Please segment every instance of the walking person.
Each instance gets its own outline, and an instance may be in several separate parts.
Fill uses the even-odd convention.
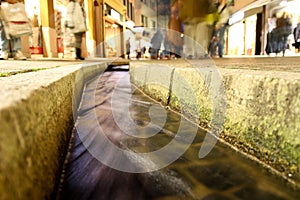
[[[22,48],[21,41],[21,37],[19,36],[13,36],[8,33],[8,26],[6,26],[6,22],[4,19],[9,17],[11,16],[4,16],[5,14],[5,10],[9,8],[13,8],[13,6],[12,5],[19,3],[19,8],[20,8],[21,12],[19,10],[18,14],[26,16],[25,8],[22,4],[17,1],[19,0],[2,0],[0,3],[2,11],[1,10],[0,30],[0,43],[1,51],[0,58],[6,60],[8,59],[10,53],[14,59],[17,60],[26,60],[26,58],[23,54],[21,50]]]
[[[275,52],[277,56],[277,54],[282,51],[282,55],[285,56],[285,52],[287,48],[288,44],[288,42],[287,40],[289,35],[292,34],[292,26],[291,19],[287,13],[285,12],[284,12],[281,17],[277,19],[276,24],[275,33],[277,36],[277,47]]]
[[[141,39],[140,39],[136,41],[136,59],[140,59],[142,56],[142,52]]]
[[[266,52],[269,56],[270,53],[276,53],[276,57],[278,54],[278,53],[282,52],[282,56],[285,56],[285,52],[288,46],[288,37],[291,33],[292,35],[292,25],[291,20],[288,14],[284,12],[281,17],[277,18],[276,17],[276,15],[274,15],[274,19],[275,17],[276,19],[276,24],[275,28],[272,29],[272,31],[268,33],[267,38]]]
[[[165,48],[168,48],[170,54],[176,58],[178,58],[182,57],[183,41],[182,33],[183,33],[182,27],[182,23],[180,19],[179,18],[179,9],[178,0],[171,5],[170,14],[168,25],[168,29],[166,33],[164,47],[165,45]],[[167,44],[167,47],[166,46],[165,44]]]
[[[87,30],[85,19],[85,12],[83,6],[83,4],[84,0],[69,0],[69,2],[67,6],[66,27],[70,29],[70,34],[74,34],[75,38],[75,44],[74,44],[76,55],[76,59],[84,60],[84,59],[81,54],[82,53],[81,49],[81,45],[83,36]]]
[[[158,59],[158,54],[161,47],[161,44],[163,40],[163,36],[160,29],[158,29],[154,35],[151,40],[151,52],[150,52],[152,60],[153,59]]]
[[[293,31],[294,40],[295,42],[291,45],[295,46],[295,51],[296,49],[298,53],[300,50],[300,18],[299,16],[298,22],[296,26]]]
[[[130,59],[130,50],[131,46],[130,42],[130,38],[129,37],[126,41],[126,55],[127,59]]]
[[[184,24],[182,29],[184,34],[183,43],[183,54],[185,58],[190,59],[199,59],[204,58],[208,56],[208,48],[210,41],[212,33],[212,27],[210,27],[207,21],[207,16],[213,12],[215,8],[213,0],[178,0],[178,16],[179,20]]]
[[[218,52],[218,56],[221,58],[223,57],[224,51],[225,36],[225,32],[228,26],[228,21],[230,17],[232,12],[231,9],[232,4],[231,3],[229,4],[228,5],[227,0],[218,0],[217,6],[217,10],[219,17],[219,18],[215,25],[214,26],[213,34],[210,46],[209,47],[209,51],[212,57],[216,55],[216,51],[215,47],[217,47]]]

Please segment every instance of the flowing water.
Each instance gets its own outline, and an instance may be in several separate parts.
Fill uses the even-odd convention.
[[[137,90],[135,90],[128,100],[125,94],[131,93],[135,88],[129,84],[128,71],[107,71],[98,78],[93,80],[86,85],[76,124],[70,146],[70,150],[64,168],[60,187],[57,199],[65,199],[136,200],[142,199],[157,200],[199,199],[204,200],[249,199],[253,200],[300,199],[299,191],[293,190],[284,179],[272,173],[266,168],[239,153],[223,143],[219,142],[207,156],[201,159],[198,158],[198,153],[204,139],[206,131],[187,120],[179,114],[165,108],[165,112],[153,111],[154,115],[149,114],[149,109],[155,105],[160,105]],[[154,156],[149,159],[134,153],[140,153],[155,152],[171,143],[175,140],[177,144],[173,146],[175,153],[177,147],[182,151],[181,147],[192,142],[179,158],[170,164],[158,170],[154,170],[162,161]],[[124,169],[135,170],[140,173],[125,172],[116,169]],[[99,128],[104,132],[105,138],[99,138]],[[126,150],[126,154],[119,154],[115,147],[122,150]],[[116,84],[122,79],[121,86],[116,89]],[[190,140],[189,135],[193,135],[196,132],[196,136]],[[177,156],[168,152],[169,157]],[[106,165],[114,165],[116,170]],[[143,132],[139,137],[132,137]],[[119,97],[113,93],[120,93]],[[133,121],[126,120],[126,116]],[[152,135],[151,131],[158,133]],[[177,134],[184,131],[183,135]],[[143,127],[141,129],[134,126]],[[107,144],[111,142],[112,146]]]

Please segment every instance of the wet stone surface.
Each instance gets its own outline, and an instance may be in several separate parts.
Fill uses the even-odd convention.
[[[160,127],[153,126],[149,112],[150,106],[159,105],[136,90],[130,100],[130,115],[135,124],[141,127],[151,127],[147,129],[140,129],[146,132],[141,135],[147,136],[147,131],[159,129],[156,134],[148,138],[136,138],[123,131],[114,123],[106,121],[111,118],[110,110],[113,105],[105,106],[105,102],[109,102],[117,80],[125,76],[127,72],[110,72],[104,74],[98,81],[96,102],[90,106],[83,103],[83,107],[95,109],[102,129],[107,130],[107,136],[115,145],[136,153],[144,153],[156,151],[174,142],[173,151],[181,151],[184,144],[188,144],[190,140],[190,135],[197,134],[188,148],[177,160],[166,167],[155,171],[137,174],[118,171],[104,165],[92,156],[83,144],[79,137],[78,132],[74,132],[70,154],[64,169],[64,174],[58,195],[58,199],[113,199],[130,200],[134,199],[169,200],[187,199],[208,200],[249,200],[270,200],[283,199],[287,200],[300,199],[300,191],[293,190],[284,179],[272,173],[264,167],[241,154],[223,143],[218,142],[206,157],[199,159],[198,154],[203,143],[206,132],[198,126],[195,130],[195,125],[176,113],[166,109],[166,119],[161,112],[154,112],[154,118],[167,121]],[[90,130],[86,138],[94,138],[94,133],[97,128],[96,124],[88,124]],[[109,158],[114,157],[110,150],[104,148],[100,151],[106,151]],[[86,109],[81,115],[88,116],[91,109]],[[125,85],[122,90],[129,92],[131,87]],[[83,94],[88,96],[93,91],[88,90]],[[157,164],[156,159],[148,163]],[[181,136],[177,136],[179,132],[185,133]],[[91,145],[98,145],[93,143],[91,139]],[[119,104],[123,105],[121,99]]]

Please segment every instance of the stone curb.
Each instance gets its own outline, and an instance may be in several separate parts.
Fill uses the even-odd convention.
[[[54,198],[55,188],[59,180],[61,170],[69,140],[73,126],[72,105],[72,99],[75,106],[79,103],[80,97],[72,98],[73,89],[77,90],[76,94],[81,94],[84,82],[99,73],[103,72],[107,67],[107,62],[101,62],[70,65],[12,76],[3,78],[0,78],[1,91],[0,102],[0,125],[1,129],[0,140],[0,154],[1,158],[0,167],[0,199],[49,199]]]
[[[166,105],[187,115],[195,120],[203,127],[212,130],[215,125],[224,126],[220,138],[224,140],[240,150],[273,168],[284,177],[294,183],[299,185],[300,181],[300,140],[299,136],[300,128],[300,74],[295,72],[275,71],[267,71],[240,69],[216,68],[214,63],[208,60],[190,61],[189,62],[177,60],[172,62],[166,61],[145,61],[130,62],[131,81],[148,95]],[[223,98],[221,94],[225,94]]]

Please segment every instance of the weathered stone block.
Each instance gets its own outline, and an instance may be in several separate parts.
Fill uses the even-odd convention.
[[[72,98],[73,90],[76,81],[76,89],[79,95],[85,80],[93,76],[106,68],[106,64],[93,63],[85,66],[79,65],[61,67],[16,75],[14,76],[0,78],[0,91],[2,95],[0,97],[0,125],[1,129],[0,138],[0,199],[50,199],[55,197],[55,190],[59,180],[62,166],[66,152],[73,123],[72,110]],[[85,71],[76,76],[76,73],[81,70]],[[73,99],[81,98],[79,96]]]
[[[285,72],[278,73],[262,72],[258,74],[248,70],[233,72],[228,72],[231,70],[223,70],[224,82],[226,88],[227,100],[227,110],[225,127],[226,133],[223,137],[234,137],[235,145],[245,144],[247,153],[253,154],[261,160],[273,166],[278,170],[285,173],[287,175],[292,176],[299,181],[300,179],[299,173],[300,159],[300,142],[299,138],[300,122],[299,107],[300,109],[300,97],[299,92],[300,86],[300,76],[296,73],[289,73],[288,77]]]

